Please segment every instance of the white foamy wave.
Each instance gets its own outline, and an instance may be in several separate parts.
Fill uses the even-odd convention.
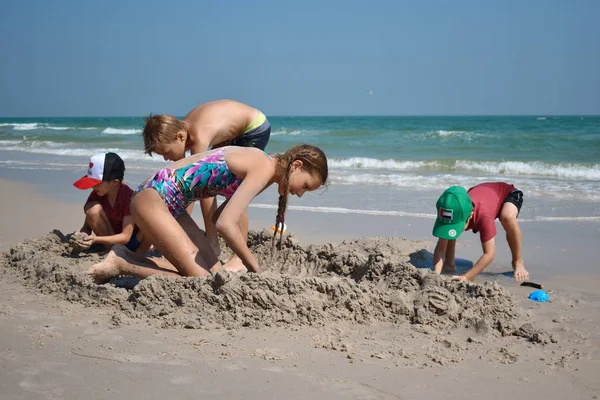
[[[41,129],[52,130],[90,130],[99,129],[94,127],[73,127],[55,126],[45,123],[0,123],[0,127],[3,126],[11,126],[14,130],[25,131]]]
[[[0,146],[13,146],[22,143],[22,140],[0,140]],[[1,147],[0,149],[2,149]]]
[[[353,158],[341,159],[330,159],[328,162],[329,167],[338,168],[373,169],[405,170],[412,170],[422,168],[430,168],[441,167],[440,163],[433,161],[399,161],[391,159],[383,160],[361,157],[351,157]]]
[[[109,127],[102,131],[103,134],[122,135],[128,135],[140,133],[143,131],[140,129],[121,129]]]
[[[411,212],[395,211],[373,210],[353,209],[334,207],[320,207],[298,206],[288,206],[288,210],[311,211],[309,212],[329,213],[350,214],[373,215],[404,216],[420,217],[434,219],[436,214],[413,213]],[[266,204],[253,204],[251,203],[249,207],[267,209],[277,209],[278,205]]]
[[[513,176],[535,176],[565,179],[600,180],[600,164],[582,164],[564,163],[554,164],[541,162],[501,161],[473,161],[467,160],[445,161],[404,161],[391,159],[383,160],[361,157],[354,157],[343,159],[330,159],[328,165],[332,168],[370,170],[412,171],[419,170],[450,172],[465,171],[491,174],[490,176],[498,175]]]
[[[432,131],[429,131],[425,133],[417,132],[411,135],[417,140],[436,138],[447,139],[461,139],[469,141],[473,140],[475,138],[486,137],[490,137],[488,134],[472,132],[472,131],[446,130],[436,130]]]
[[[11,126],[15,130],[33,130],[43,125],[44,124],[34,123],[1,123],[0,126]]]
[[[437,131],[433,132],[442,137],[453,136],[454,136],[466,134],[472,134],[472,132],[457,131],[437,130]]]
[[[404,173],[400,174],[383,174],[362,173],[352,174],[338,173],[333,170],[330,174],[329,180],[336,185],[357,185],[380,186],[390,186],[400,188],[410,188],[443,190],[452,185],[456,185],[469,187],[473,185],[473,178],[465,175],[449,174],[443,174],[425,175]]]
[[[516,161],[494,162],[482,162],[458,160],[455,165],[457,169],[461,169],[471,171],[483,172],[492,174],[515,175],[548,176],[567,179],[600,180],[600,164],[590,164],[592,165],[563,163],[557,164],[551,164],[540,162],[522,162]]]
[[[49,141],[45,141],[29,140],[25,135],[22,140],[0,140],[0,146],[8,146],[6,147],[0,147],[0,150],[15,151],[36,152],[32,150],[43,148],[52,149],[61,149],[69,146],[75,144],[71,142],[64,142],[64,143]]]
[[[281,135],[290,136],[309,135],[317,133],[316,131],[297,129],[289,129],[284,128],[271,132],[271,136],[283,136]]]
[[[480,183],[495,181],[508,181],[527,193],[527,197],[549,199],[600,202],[600,182],[584,181],[578,180],[572,181],[549,178],[543,179],[535,177],[531,178],[525,177],[516,177],[509,179],[492,174],[483,176],[475,176],[457,173],[433,173],[425,174],[401,172],[397,173],[365,173],[339,170],[330,172],[329,180],[333,185],[352,186],[374,186],[394,188],[404,190],[432,190],[440,192],[450,186],[456,185],[469,188]]]
[[[0,151],[13,151],[29,153],[79,157],[89,157],[95,154],[106,152],[113,152],[119,154],[123,160],[127,160],[157,162],[165,162],[161,157],[152,157],[146,154],[141,150],[127,150],[116,148],[89,148],[69,147],[80,145],[80,144],[70,142],[64,143],[59,143],[48,141],[25,141],[5,140],[0,142]]]
[[[349,214],[368,215],[394,216],[423,218],[430,219],[435,219],[437,215],[429,213],[420,213],[404,211],[373,210],[359,209],[352,209],[340,207],[321,207],[317,206],[313,207],[307,206],[288,206],[288,210],[306,211],[310,212],[323,213]],[[545,222],[560,221],[564,222],[575,221],[587,221],[600,222],[600,217],[594,216],[553,217],[540,216],[540,217],[525,219],[519,219],[520,222]],[[278,205],[268,204],[251,204],[248,207],[264,209],[277,209]]]
[[[44,129],[57,130],[96,130],[100,128],[92,127],[69,127],[53,126],[47,125],[49,126],[45,126]]]

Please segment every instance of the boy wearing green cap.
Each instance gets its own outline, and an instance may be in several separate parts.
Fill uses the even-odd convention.
[[[433,230],[433,235],[439,238],[434,253],[433,260],[434,272],[455,271],[455,250],[456,240],[464,230],[471,230],[475,233],[479,233],[483,251],[483,255],[479,258],[468,272],[458,278],[465,280],[472,280],[493,261],[495,254],[495,239],[496,233],[495,218],[499,219],[506,233],[506,237],[512,254],[512,264],[515,280],[520,281],[526,280],[529,274],[524,267],[521,251],[521,233],[517,220],[523,201],[523,193],[511,184],[500,182],[490,182],[477,185],[467,190],[459,186],[453,186],[447,189],[439,198],[436,204],[437,212],[437,217]]]

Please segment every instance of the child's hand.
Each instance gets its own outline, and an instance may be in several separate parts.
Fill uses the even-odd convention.
[[[454,280],[458,280],[468,282],[470,281],[467,277],[463,275],[461,276],[454,275],[452,278]]]
[[[79,244],[82,249],[86,250],[88,249],[95,243],[96,235],[92,233],[93,234],[89,235],[85,234],[82,239],[83,239]]]
[[[80,250],[85,250],[89,249],[89,248],[93,242],[89,240],[89,235],[87,233],[78,231],[73,233],[70,238],[70,243],[73,247],[74,248]]]

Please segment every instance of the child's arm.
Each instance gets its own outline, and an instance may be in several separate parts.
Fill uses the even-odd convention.
[[[466,273],[463,276],[465,279],[472,280],[492,262],[495,256],[495,239],[493,238],[486,242],[482,243],[483,254],[477,261],[473,267]]]
[[[246,211],[249,204],[270,182],[274,173],[273,165],[270,159],[257,152],[252,155],[248,154],[236,159],[232,157],[228,161],[230,168],[234,173],[239,172],[246,171],[243,181],[233,195],[226,203],[215,224],[217,232],[223,237],[229,246],[240,259],[249,271],[255,272],[259,272],[259,266],[256,259],[249,249],[246,241],[241,231],[239,223],[243,213]],[[243,176],[243,174],[235,173],[239,176]]]
[[[192,155],[203,152],[207,151],[210,143],[198,135],[194,134],[193,142],[190,148],[190,154]],[[196,202],[192,202],[186,209],[187,213],[191,216],[193,211],[194,203]],[[210,227],[210,228],[206,226],[206,221],[205,223],[205,230],[214,232],[214,225]],[[192,135],[194,131],[190,131],[189,135]],[[204,207],[203,210],[204,215]]]
[[[434,251],[433,258],[433,265],[435,273],[440,274],[444,270],[449,270],[453,271],[455,267],[455,248],[456,240],[437,239],[439,240]]]
[[[123,217],[123,228],[121,233],[109,236],[100,236],[92,235],[87,237],[92,239],[90,245],[96,243],[104,245],[123,244],[127,244],[130,240],[133,233],[134,228],[133,217],[130,215]]]
[[[445,260],[444,261],[446,250],[447,245],[449,240],[442,239],[438,239],[433,255],[433,268],[435,273],[440,274]]]

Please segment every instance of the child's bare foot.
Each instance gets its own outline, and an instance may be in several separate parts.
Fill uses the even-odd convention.
[[[520,261],[514,262],[512,264],[514,272],[514,279],[518,282],[522,282],[528,279],[529,278],[529,274],[527,270],[525,269],[524,264],[522,260],[518,260]]]
[[[247,270],[242,261],[239,257],[235,256],[229,260],[229,261],[224,264],[223,269],[233,272],[246,272]]]
[[[115,245],[109,253],[104,261],[93,265],[85,272],[90,275],[91,275],[98,284],[105,283],[114,277],[118,276],[121,270],[120,267],[123,263],[127,263],[123,257],[127,257],[126,253],[127,251],[126,247],[121,245]]]

